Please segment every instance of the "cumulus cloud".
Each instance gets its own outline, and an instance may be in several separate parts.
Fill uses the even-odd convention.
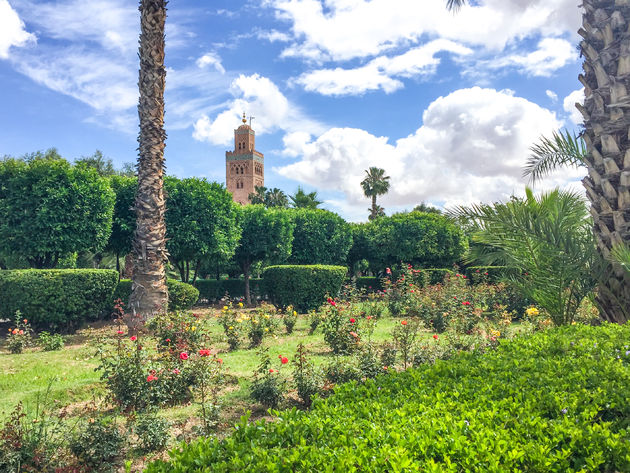
[[[288,132],[300,131],[305,132],[320,133],[324,130],[322,125],[306,116],[296,105],[292,104],[272,81],[265,77],[255,74],[247,76],[242,74],[233,81],[230,87],[233,98],[227,105],[227,109],[222,111],[213,119],[205,115],[201,116],[194,125],[193,138],[215,144],[227,145],[233,140],[233,129],[238,125],[242,112],[255,117],[255,126],[257,134],[263,134],[281,130]]]
[[[552,73],[577,59],[578,55],[571,43],[563,39],[555,38],[545,38],[540,41],[536,50],[526,54],[514,54],[493,60],[484,62],[485,66],[491,69],[502,69],[508,67],[514,67],[521,70],[528,75],[550,77]]]
[[[522,168],[529,154],[529,147],[542,135],[563,125],[554,113],[508,91],[475,88],[461,89],[432,102],[423,115],[423,124],[415,133],[392,144],[387,137],[375,136],[363,130],[350,128],[332,128],[314,139],[305,138],[300,144],[295,136],[290,141],[291,153],[300,155],[301,159],[295,163],[273,169],[280,174],[320,189],[342,191],[348,204],[363,215],[366,203],[360,185],[365,169],[371,166],[383,167],[391,178],[390,192],[381,199],[385,207],[412,206],[422,202],[444,202],[446,206],[509,198],[510,194],[522,192],[525,182],[522,177]],[[546,182],[548,186],[566,182],[567,174]],[[351,214],[346,207],[344,213]]]
[[[455,15],[447,11],[443,1],[420,2],[413,0],[267,0],[266,4],[275,9],[277,17],[290,23],[294,41],[284,51],[284,56],[295,56],[314,61],[334,60],[338,61],[375,56],[392,48],[416,43],[425,35],[458,41],[494,50],[501,50],[511,42],[536,35],[555,36],[566,34],[573,35],[580,25],[581,14],[574,0],[481,0],[478,5],[466,6]]]
[[[198,59],[197,59],[196,63],[199,68],[204,68],[210,66],[212,67],[222,74],[225,74],[226,71],[222,65],[220,57],[214,53],[209,52],[205,54]]]
[[[568,115],[571,121],[576,125],[582,125],[584,120],[581,114],[574,105],[578,103],[584,104],[584,89],[579,89],[574,91],[564,98],[563,103],[563,108]]]
[[[558,96],[554,91],[550,90],[546,90],[546,94],[548,98],[549,97],[550,100],[555,103],[558,99]]]
[[[9,49],[12,47],[20,47],[36,41],[35,35],[26,31],[24,22],[21,19],[16,11],[11,6],[7,0],[0,0],[0,59],[7,59],[9,56]]]
[[[324,95],[358,95],[367,91],[381,89],[388,94],[403,87],[403,83],[393,77],[402,77],[406,78],[431,75],[435,72],[440,62],[440,58],[435,56],[441,52],[448,52],[459,55],[467,55],[472,54],[472,50],[452,41],[439,39],[432,41],[424,45],[411,49],[404,53],[393,57],[379,56],[360,68],[348,69],[339,68],[331,69],[320,69],[305,73],[294,81],[301,85],[308,91],[315,91]]]

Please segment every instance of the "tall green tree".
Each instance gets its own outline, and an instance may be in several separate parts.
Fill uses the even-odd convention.
[[[221,184],[208,182],[204,179],[192,178],[180,180],[173,177],[166,177],[165,184],[167,199],[166,224],[167,228],[167,248],[172,262],[179,271],[182,281],[189,282],[192,274],[192,283],[196,280],[202,260],[214,259],[225,260],[233,255],[241,234],[239,223],[239,206],[233,202],[230,194]]]
[[[133,208],[137,186],[137,179],[133,177],[115,175],[110,178],[110,185],[115,194],[115,202],[112,223],[112,231],[105,249],[113,253],[116,258],[116,268],[120,275],[121,271],[120,264],[120,258],[131,251],[136,221],[136,216]]]
[[[234,259],[240,266],[244,276],[246,303],[251,306],[251,298],[249,281],[252,265],[257,262],[262,261],[272,264],[284,262],[290,256],[294,237],[293,233],[294,225],[288,211],[280,209],[266,209],[263,205],[246,205],[242,210],[242,236],[236,251]]]
[[[365,178],[360,182],[365,196],[371,198],[372,204],[370,210],[369,219],[371,220],[383,215],[384,215],[384,209],[376,204],[377,196],[386,194],[388,192],[390,185],[390,177],[385,175],[385,170],[377,167],[371,167],[367,170],[365,170]]]
[[[141,0],[139,9],[141,16],[141,27],[139,53],[140,64],[139,79],[139,99],[138,112],[140,124],[139,141],[138,176],[138,187],[134,206],[137,218],[133,244],[133,274],[132,291],[129,301],[131,314],[127,322],[132,331],[139,329],[141,324],[156,314],[166,313],[168,305],[168,292],[166,284],[165,264],[167,260],[165,215],[166,209],[163,185],[164,169],[164,153],[166,134],[164,128],[164,95],[166,72],[164,65],[165,41],[166,0]]]
[[[104,176],[112,176],[117,174],[116,170],[111,159],[105,158],[100,150],[96,150],[92,156],[85,156],[75,160],[75,165],[80,166],[86,166],[95,169],[99,175]]]
[[[294,195],[288,197],[291,201],[291,206],[294,208],[308,208],[313,209],[317,208],[323,202],[318,200],[316,191],[306,193],[303,188],[299,186],[296,191]]]
[[[518,269],[515,282],[524,294],[549,313],[553,321],[558,325],[571,323],[583,298],[591,292],[603,270],[601,260],[597,254],[592,230],[592,221],[583,199],[577,194],[556,190],[535,197],[529,188],[524,199],[514,198],[507,203],[483,204],[459,208],[453,211],[455,216],[467,219],[476,225],[471,238],[481,244],[472,246],[468,259],[484,265],[498,264]]]
[[[289,209],[290,214],[295,225],[293,247],[289,262],[293,264],[345,264],[352,242],[352,230],[349,224],[338,215],[332,212],[321,209]]]
[[[54,268],[60,259],[72,253],[84,251],[100,251],[106,244],[111,230],[112,218],[115,197],[106,178],[101,178],[95,170],[78,166],[73,166],[64,159],[51,155],[26,161],[20,159],[6,158],[0,162],[0,253],[26,259],[32,268]]]

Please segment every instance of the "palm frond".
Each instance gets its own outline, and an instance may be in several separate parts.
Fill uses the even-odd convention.
[[[523,172],[524,177],[529,177],[531,181],[537,181],[561,167],[568,166],[573,166],[577,167],[584,166],[587,153],[586,145],[581,137],[571,133],[567,130],[562,131],[554,131],[551,138],[542,136],[539,142],[530,148],[531,153]]]
[[[453,11],[455,12],[457,11],[463,6],[467,3],[467,0],[447,0],[446,5],[446,6],[449,11]]]
[[[610,254],[610,259],[614,262],[622,266],[626,271],[630,272],[630,247],[623,245],[614,245]]]

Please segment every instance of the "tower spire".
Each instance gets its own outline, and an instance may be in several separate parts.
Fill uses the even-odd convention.
[[[243,112],[242,122],[245,124],[247,123],[246,114],[247,113]]]

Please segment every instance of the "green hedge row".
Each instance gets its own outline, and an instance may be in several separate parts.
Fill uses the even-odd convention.
[[[56,270],[45,270],[30,269],[26,270],[0,270],[0,318],[12,320],[17,309],[37,328],[56,329],[71,329],[76,328],[86,321],[95,319],[111,307],[111,300],[119,277],[115,270],[80,269]]]
[[[327,296],[334,297],[338,295],[347,272],[347,268],[343,266],[317,265],[278,265],[267,267],[263,273],[263,285],[266,293],[273,304],[280,308],[284,308],[291,305],[300,312],[307,312],[320,307],[325,301]]]
[[[199,300],[209,303],[221,299],[227,292],[231,298],[240,298],[245,297],[244,284],[244,279],[224,279],[220,280],[212,279],[200,279],[195,282],[194,286],[199,290]],[[254,278],[250,278],[250,292],[254,300],[258,297],[264,297],[262,286],[262,279]]]
[[[168,279],[167,284],[169,299],[169,310],[185,310],[191,308],[197,301],[199,297],[199,292],[196,288],[189,284],[172,279]],[[120,298],[127,306],[131,291],[131,285],[132,281],[128,279],[124,279],[119,281],[118,285],[111,300],[114,301]]]
[[[630,383],[630,354],[627,350],[630,326],[611,325],[601,327],[569,326],[502,343],[496,351],[485,355],[463,353],[450,360],[395,374],[385,375],[361,385],[351,383],[341,386],[329,399],[316,401],[310,413],[294,409],[282,412],[277,421],[248,424],[245,418],[226,439],[205,438],[172,451],[170,460],[151,463],[145,473],[308,472],[558,472],[630,472],[630,406],[628,390]]]

